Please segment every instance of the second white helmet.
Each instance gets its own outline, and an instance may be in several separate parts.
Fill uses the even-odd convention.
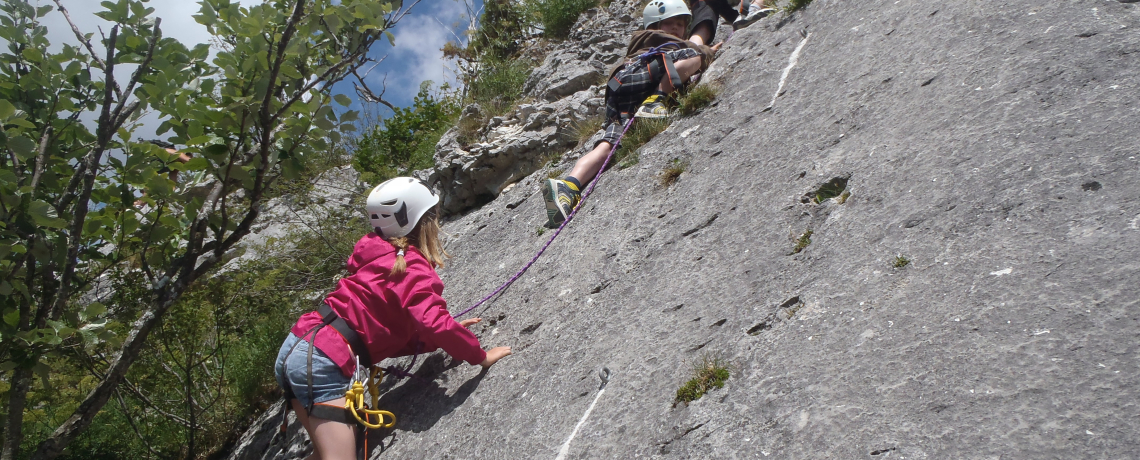
[[[424,214],[439,202],[438,196],[418,179],[407,177],[397,177],[384,182],[374,188],[367,199],[366,209],[372,226],[379,236],[386,238],[401,237],[409,234]]]
[[[672,17],[684,15],[691,19],[691,13],[685,1],[683,0],[652,0],[643,11],[643,28],[647,28],[651,25]]]

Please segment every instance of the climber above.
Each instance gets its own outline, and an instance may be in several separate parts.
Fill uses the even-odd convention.
[[[578,204],[583,186],[595,178],[611,149],[617,144],[629,119],[635,116],[639,118],[664,118],[670,114],[664,103],[669,95],[690,81],[692,76],[708,68],[721,44],[710,47],[682,39],[692,15],[683,0],[653,0],[644,8],[643,19],[644,29],[633,34],[627,48],[626,59],[610,72],[605,98],[606,116],[604,137],[595,144],[592,150],[581,157],[564,179],[548,179],[543,184],[543,195],[545,200],[549,228],[564,222]]]
[[[476,336],[467,329],[482,320],[476,318],[458,322],[451,316],[441,295],[444,286],[435,271],[447,256],[439,239],[438,196],[415,178],[399,177],[387,181],[374,188],[367,199],[366,209],[374,230],[358,241],[347,263],[349,275],[337,282],[336,289],[326,297],[318,310],[301,315],[282,345],[275,366],[275,376],[314,444],[312,459],[332,460],[356,458],[355,432],[351,414],[345,410],[345,395],[359,364],[368,368],[387,358],[430,352],[440,348],[456,359],[487,368],[511,353],[510,347],[496,347],[484,352]]]
[[[769,5],[774,4],[774,0],[753,0],[747,3],[741,0],[741,12],[730,6],[728,0],[689,0],[689,6],[692,12],[693,19],[691,24],[689,41],[698,44],[710,44],[715,36],[718,16],[733,25],[733,30],[739,30],[776,11]],[[747,10],[743,9],[747,5]]]

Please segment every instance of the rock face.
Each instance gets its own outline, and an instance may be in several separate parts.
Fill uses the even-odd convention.
[[[288,195],[274,198],[264,205],[257,224],[251,229],[251,233],[242,240],[242,253],[228,261],[223,270],[233,269],[242,262],[260,256],[259,249],[268,243],[310,223],[329,217],[330,211],[351,206],[355,197],[367,196],[368,190],[367,185],[359,180],[359,174],[350,166],[342,166],[329,170],[314,180],[311,193],[301,196]]]
[[[382,403],[401,418],[395,430],[372,433],[370,458],[931,458],[1130,458],[1140,449],[1140,228],[1140,58],[1140,6],[1117,2],[949,2],[818,0],[788,18],[771,17],[733,35],[705,81],[723,85],[715,106],[678,120],[641,150],[638,165],[606,173],[578,216],[511,289],[473,313],[485,319],[475,328],[485,346],[510,345],[515,352],[485,373],[437,353],[423,359],[416,379],[394,383]],[[478,209],[446,224],[451,263],[441,272],[454,313],[472,304],[527,263],[553,233],[538,231],[544,220],[538,171]],[[673,405],[674,394],[703,356],[718,356],[732,363],[728,383],[690,404]],[[676,158],[689,164],[675,185],[659,185],[660,172]],[[848,198],[814,201],[818,188],[845,180]],[[236,458],[282,458],[268,450],[235,452]],[[605,393],[599,393],[598,370],[612,370]],[[809,229],[811,243],[792,250]]]
[[[520,104],[516,110],[503,117],[494,117],[482,130],[481,140],[464,146],[459,141],[458,127],[446,132],[437,148],[436,169],[416,172],[420,178],[441,192],[441,205],[446,213],[458,213],[493,200],[506,187],[529,175],[549,163],[558,161],[567,150],[577,144],[576,132],[580,123],[589,118],[601,116],[605,110],[602,89],[592,87],[551,103]]]
[[[576,24],[566,43],[547,55],[543,63],[532,72],[524,87],[526,93],[540,100],[553,101],[605,81],[607,69],[623,57],[628,42],[629,34],[638,29],[640,25],[639,19],[629,13],[638,3],[617,1],[608,8],[595,8],[584,13]]]
[[[591,9],[581,16],[568,40],[556,47],[532,73],[524,86],[525,100],[503,116],[493,118],[470,139],[462,139],[458,126],[444,135],[437,147],[436,168],[419,172],[418,176],[440,191],[445,213],[460,213],[493,200],[505,188],[565,155],[567,150],[578,145],[583,121],[604,116],[604,83],[606,69],[623,57],[629,34],[637,28],[639,21],[630,14],[640,3],[635,0],[618,0],[603,8]],[[479,107],[469,107],[462,116],[472,119],[479,119]]]

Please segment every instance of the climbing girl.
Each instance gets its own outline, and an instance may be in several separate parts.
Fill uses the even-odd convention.
[[[275,366],[276,378],[314,445],[311,460],[356,459],[354,416],[345,410],[345,395],[358,363],[370,367],[387,358],[430,352],[441,348],[454,358],[487,368],[511,353],[510,347],[495,347],[485,352],[474,334],[466,329],[482,320],[476,318],[458,322],[451,316],[441,295],[443,284],[434,269],[442,266],[446,254],[439,239],[438,196],[415,178],[400,177],[381,183],[369,195],[366,208],[374,231],[359,239],[347,264],[348,276],[340,280],[317,311],[302,315],[281,347]]]

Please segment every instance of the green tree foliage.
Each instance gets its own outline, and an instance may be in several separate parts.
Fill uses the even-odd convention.
[[[25,0],[9,0],[0,5],[0,94],[0,367],[3,395],[4,444],[0,459],[56,457],[89,426],[109,400],[122,397],[129,370],[148,348],[148,340],[191,285],[216,268],[249,232],[275,183],[302,174],[315,157],[353,126],[354,111],[337,115],[331,104],[349,105],[348,97],[330,94],[331,88],[367,61],[366,53],[375,40],[393,37],[387,30],[412,7],[377,0],[275,0],[246,8],[231,0],[203,0],[197,19],[213,36],[218,49],[211,60],[209,45],[189,47],[162,35],[161,22],[143,0],[104,1],[98,16],[114,24],[104,36],[76,32],[77,47],[65,43],[59,52],[50,52],[42,17],[63,12],[62,4],[35,6]],[[162,149],[133,140],[137,122],[146,110],[164,120],[157,131],[195,157],[184,164]],[[200,349],[170,349],[186,369],[201,369],[203,350],[212,350],[211,339],[203,339]],[[205,178],[202,184],[175,183],[162,169],[195,172]],[[88,367],[88,376],[68,380],[57,371],[68,364]],[[25,426],[49,433],[33,447],[24,445]],[[52,411],[68,410],[62,417],[46,417],[42,405],[31,406],[29,397],[50,402]],[[168,328],[204,320],[192,315],[172,319]],[[218,336],[208,328],[187,332],[197,337]]]
[[[432,167],[434,159],[435,147],[443,133],[453,124],[458,114],[458,107],[452,96],[430,94],[430,81],[424,81],[410,108],[395,107],[392,116],[384,120],[382,125],[377,126],[357,139],[353,157],[353,167],[361,173],[361,179],[368,183],[378,184],[390,178],[408,174],[412,171]]]
[[[507,0],[489,0],[483,3],[483,12],[480,18],[480,26],[472,36],[467,49],[474,55],[486,57],[498,61],[505,61],[517,55],[521,49],[522,43],[527,36],[526,31],[533,22],[525,6],[522,2]]]

